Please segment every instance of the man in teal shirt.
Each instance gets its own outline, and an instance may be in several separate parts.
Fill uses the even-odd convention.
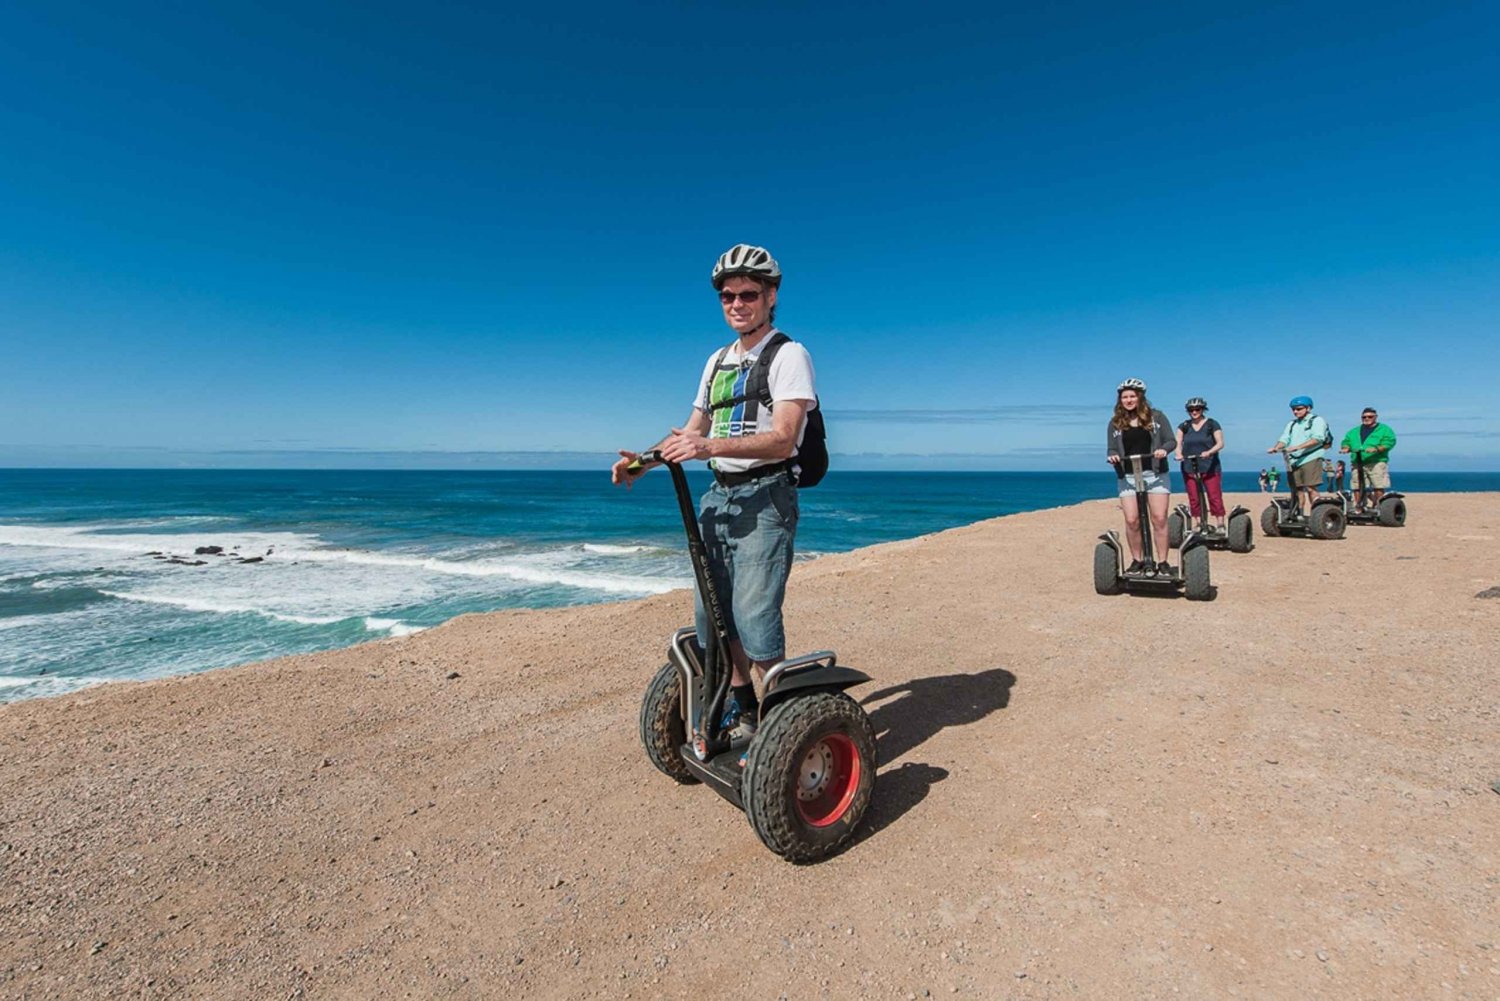
[[[1276,444],[1267,450],[1268,454],[1283,452],[1288,456],[1290,468],[1289,489],[1305,515],[1310,516],[1323,476],[1322,458],[1332,439],[1326,421],[1312,412],[1313,402],[1309,396],[1298,396],[1289,402],[1292,418]]]
[[[1386,490],[1390,489],[1390,478],[1388,468],[1388,455],[1396,443],[1396,436],[1389,426],[1379,422],[1377,410],[1367,407],[1362,412],[1361,423],[1346,434],[1341,443],[1340,452],[1352,455],[1351,482],[1356,491],[1356,504],[1364,508],[1368,498],[1369,506],[1378,506]],[[1363,482],[1359,477],[1363,466]]]

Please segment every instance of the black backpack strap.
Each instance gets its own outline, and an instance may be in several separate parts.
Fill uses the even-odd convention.
[[[782,346],[791,341],[790,337],[779,331],[774,334],[761,351],[755,366],[746,382],[745,397],[758,398],[763,405],[769,407],[772,403],[769,387],[769,373],[772,362]]]

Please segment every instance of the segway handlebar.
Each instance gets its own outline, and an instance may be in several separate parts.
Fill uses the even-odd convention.
[[[626,471],[631,474],[642,472],[649,464],[661,464],[666,463],[658,449],[649,449],[638,454],[637,458],[626,467]]]
[[[1123,455],[1121,458],[1121,466],[1127,466],[1137,459],[1143,463],[1153,463],[1158,460],[1154,453],[1146,453],[1144,454],[1137,454]]]

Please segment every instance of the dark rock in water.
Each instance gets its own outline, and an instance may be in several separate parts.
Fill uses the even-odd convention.
[[[171,564],[190,566],[201,566],[206,565],[206,561],[199,560],[191,561],[178,557],[173,557],[165,561]]]
[[[259,556],[254,557],[240,559],[237,561],[243,564],[260,563],[264,562],[264,558]]]
[[[1500,586],[1496,586],[1477,593],[1475,597],[1480,599],[1491,598],[1500,598]]]
[[[197,547],[194,551],[194,555],[222,555],[224,551],[221,546],[213,545],[209,546],[203,546]]]
[[[146,555],[155,557],[159,557],[163,555],[160,551],[150,551],[145,554]]]

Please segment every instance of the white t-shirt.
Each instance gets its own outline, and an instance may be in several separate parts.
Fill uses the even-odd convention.
[[[773,403],[770,409],[763,408],[758,400],[749,400],[730,408],[722,408],[711,413],[710,438],[742,437],[771,430],[775,404],[780,401],[797,400],[816,401],[814,368],[809,353],[799,342],[791,341],[780,348],[771,363],[768,375],[768,389]],[[719,350],[714,351],[706,361],[693,404],[699,411],[709,412],[708,389],[716,374],[722,379],[733,378],[733,386],[728,388],[727,396],[743,396],[749,371],[759,358],[763,348],[778,331],[771,329],[742,357],[737,339],[715,371]],[[780,461],[772,459],[716,458],[710,463],[721,472],[736,473]],[[798,431],[797,444],[800,448],[806,424],[805,419]]]

